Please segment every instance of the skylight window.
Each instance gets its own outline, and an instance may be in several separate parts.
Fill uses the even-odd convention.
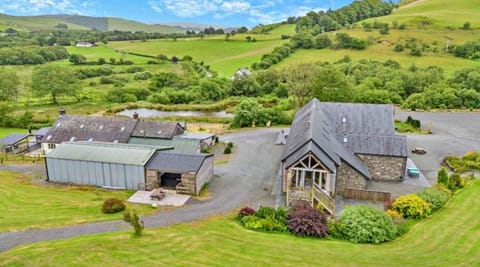
[[[346,137],[344,137],[343,140],[344,143],[347,143],[348,142],[348,138]]]
[[[57,123],[56,127],[60,127],[61,125],[61,123]]]
[[[346,123],[347,121],[346,117],[343,117],[342,119],[342,123]]]
[[[118,143],[118,140],[117,139],[112,142],[114,143]]]
[[[70,138],[70,142],[72,142],[76,139],[75,136],[73,136]]]
[[[82,130],[84,128],[84,124],[81,124],[80,127]]]
[[[93,141],[93,138],[89,138],[88,140],[89,142]]]
[[[46,140],[50,140],[52,137],[52,135],[48,135],[46,139]]]
[[[161,134],[163,132],[160,130],[156,133]]]
[[[102,125],[101,125],[99,126],[99,130],[101,130],[105,127]]]
[[[125,126],[124,126],[122,127],[121,128],[122,133],[125,129]]]

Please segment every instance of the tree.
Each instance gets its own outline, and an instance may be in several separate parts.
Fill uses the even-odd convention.
[[[336,101],[343,102],[350,101],[352,97],[351,91],[351,86],[345,74],[333,67],[327,67],[322,69],[316,76],[316,80],[314,88],[314,95],[321,101]]]
[[[19,81],[17,76],[15,72],[4,68],[0,68],[0,101],[7,101],[15,99],[18,95],[18,87]]]
[[[267,120],[267,115],[265,110],[256,100],[248,98],[239,103],[236,108],[235,115],[231,125],[233,128],[242,127],[247,127],[255,125],[264,124]]]
[[[438,171],[437,178],[437,183],[445,185],[447,188],[449,185],[449,176],[447,170],[443,167]]]
[[[466,30],[470,29],[471,24],[469,23],[471,22],[465,22],[463,25],[463,29]]]
[[[81,89],[81,85],[78,79],[73,70],[56,65],[48,65],[46,66],[38,67],[34,69],[32,76],[32,84],[30,89],[34,95],[39,96],[44,96],[50,94],[52,99],[52,103],[57,103],[57,96],[61,95],[65,95],[76,96],[78,91]]]
[[[84,64],[86,61],[86,57],[80,54],[71,54],[69,58],[69,62],[70,62],[75,65],[77,65]]]
[[[287,82],[289,95],[291,95],[294,99],[295,104],[297,108],[301,107],[309,101],[313,96],[313,90],[315,81],[318,74],[320,70],[318,66],[313,64],[302,64],[290,67],[285,73]]]

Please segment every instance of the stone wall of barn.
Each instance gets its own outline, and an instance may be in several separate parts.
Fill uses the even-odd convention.
[[[159,178],[158,180],[159,175],[157,171],[151,170],[147,170],[146,175],[146,180],[145,189],[148,190],[152,190],[156,188],[160,187],[159,182]]]
[[[337,168],[336,183],[336,190],[337,194],[341,194],[344,189],[349,189],[366,190],[367,185],[367,181],[365,177],[347,163],[342,160],[341,166]]]
[[[357,154],[358,157],[364,161],[368,168],[372,180],[381,181],[396,181],[394,182],[402,181],[404,177],[407,157],[380,156],[378,155],[373,155]]]

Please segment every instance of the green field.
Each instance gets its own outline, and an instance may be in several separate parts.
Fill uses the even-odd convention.
[[[439,28],[445,28],[449,27],[458,28],[462,27],[465,22],[471,22],[471,28],[480,28],[479,3],[477,0],[458,0],[454,1],[446,0],[418,0],[402,6],[401,7],[393,11],[392,15],[380,18],[369,19],[368,21],[378,21],[391,23],[396,20],[399,24],[404,23],[411,27],[415,28],[420,27],[420,21],[425,20],[430,20],[433,24],[428,27]]]
[[[62,21],[55,18],[36,16],[12,16],[0,14],[0,31],[9,28],[13,28],[17,30],[40,30],[53,29],[58,23],[62,23],[67,25],[69,29],[74,30],[88,30],[88,28],[78,25]]]
[[[389,59],[399,62],[404,68],[414,64],[421,67],[434,66],[438,66],[443,68],[448,75],[463,68],[476,67],[480,67],[480,61],[455,57],[450,53],[445,52],[445,35],[452,39],[450,45],[461,44],[467,41],[478,40],[479,30],[464,31],[460,30],[454,30],[450,31],[444,30],[390,30],[390,34],[386,35],[379,34],[378,31],[367,32],[362,29],[342,30],[353,37],[366,40],[370,36],[376,41],[364,50],[340,49],[336,50],[330,49],[323,49],[319,50],[315,49],[300,49],[274,67],[279,69],[293,65],[303,63],[323,61],[335,62],[347,55],[356,61],[363,59],[382,61]],[[424,52],[424,55],[420,57],[410,55],[410,50],[406,49],[402,52],[394,52],[395,44],[400,43],[405,44],[405,40],[414,38],[423,42],[430,46],[429,51]],[[334,39],[336,33],[329,33],[331,39]],[[432,51],[436,46],[437,52]]]
[[[141,41],[133,41],[111,42],[107,44],[108,47],[125,52],[134,52],[154,56],[164,54],[170,57],[175,56],[180,58],[186,55],[190,55],[198,62],[202,61],[216,71],[223,77],[228,77],[233,74],[236,69],[244,67],[249,67],[253,63],[260,60],[262,55],[270,52],[276,47],[281,45],[287,41],[281,40],[279,34],[269,34],[263,35],[257,34],[253,35],[243,34],[237,34],[227,41],[224,35],[213,36],[202,39],[198,38],[179,39],[175,41],[171,40],[159,40],[143,42]],[[255,38],[258,42],[247,42],[245,38],[248,36]]]
[[[28,131],[27,129],[23,129],[9,128],[0,128],[0,139],[10,134],[15,133],[27,133]]]
[[[157,229],[148,229],[142,238],[132,238],[131,231],[93,235],[23,246],[0,254],[0,265],[23,266],[110,266],[147,266],[151,265],[180,266],[423,266],[480,266],[480,223],[478,219],[480,212],[480,200],[477,196],[480,191],[480,181],[477,180],[455,195],[449,203],[440,211],[416,225],[404,236],[392,242],[378,245],[355,244],[342,241],[295,237],[289,234],[273,234],[248,231],[230,218],[222,217]]]
[[[41,184],[41,181],[32,182],[29,177],[20,174],[0,171],[0,232],[29,229],[34,228],[44,228],[98,221],[114,220],[122,218],[122,213],[112,214],[102,214],[101,209],[104,200],[113,197],[123,200],[126,200],[134,192],[123,190],[119,191],[105,190],[92,187],[70,186],[57,186]],[[134,210],[141,214],[151,213],[156,210],[147,205],[141,205],[127,204],[127,209]]]

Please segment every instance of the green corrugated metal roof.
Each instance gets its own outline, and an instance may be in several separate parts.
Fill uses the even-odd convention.
[[[145,138],[131,137],[128,142],[130,144],[136,144],[154,146],[158,146],[162,147],[164,146],[173,147],[176,152],[184,152],[197,153],[199,148],[199,140],[191,139],[176,138],[172,139],[163,139]]]
[[[169,149],[169,147],[158,147],[146,146],[131,144],[106,143],[102,142],[72,142],[70,143],[63,143],[45,157],[50,158],[98,162],[104,162],[134,165],[145,165],[154,153],[158,150],[162,150]]]

